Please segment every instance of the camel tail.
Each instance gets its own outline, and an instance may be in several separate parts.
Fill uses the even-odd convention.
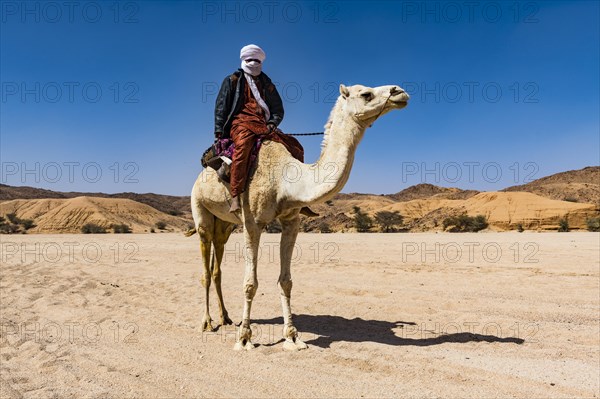
[[[183,234],[187,237],[193,236],[192,235],[196,234],[197,231],[196,228],[192,228],[190,229]]]

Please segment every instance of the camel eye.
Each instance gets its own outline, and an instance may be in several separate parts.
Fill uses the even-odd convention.
[[[362,93],[361,96],[367,102],[373,99],[373,94],[370,92],[364,92],[366,93]]]

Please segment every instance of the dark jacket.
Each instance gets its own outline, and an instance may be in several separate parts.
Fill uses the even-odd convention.
[[[231,75],[225,78],[223,82],[215,104],[215,136],[223,138],[230,137],[230,130],[233,117],[240,112],[244,102],[245,85],[247,84],[242,69],[239,69]],[[261,89],[261,96],[269,108],[271,114],[267,124],[273,124],[277,127],[281,122],[284,115],[284,110],[281,98],[275,86],[270,79],[265,73],[261,73],[258,77],[258,85]]]

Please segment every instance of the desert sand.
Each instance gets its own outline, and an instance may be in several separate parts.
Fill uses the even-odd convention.
[[[600,238],[598,233],[521,233],[460,234],[300,234],[292,270],[294,283],[292,303],[296,324],[310,349],[291,353],[282,351],[280,300],[276,284],[278,275],[277,234],[262,235],[258,292],[252,308],[255,350],[247,352],[234,352],[235,328],[229,325],[209,334],[200,331],[203,301],[198,236],[186,238],[179,234],[75,235],[66,234],[2,236],[0,278],[0,378],[2,398],[37,397],[371,397],[598,397],[600,386],[599,296]],[[241,234],[234,234],[228,244],[223,271],[224,299],[233,320],[239,323],[242,309],[243,244]],[[219,317],[213,289],[211,305],[213,320]]]

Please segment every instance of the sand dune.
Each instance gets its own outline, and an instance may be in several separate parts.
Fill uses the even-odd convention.
[[[70,233],[76,233],[81,231],[81,227],[90,222],[108,228],[113,224],[128,224],[134,232],[147,232],[159,221],[164,221],[170,229],[178,231],[187,230],[189,223],[184,219],[166,214],[147,205],[128,199],[89,197],[84,196],[65,199],[49,199],[13,200],[0,203],[0,215],[5,215],[9,213],[15,213],[21,219],[33,219],[37,225],[30,232],[45,233],[51,232]]]
[[[462,213],[466,213],[471,216],[482,215],[486,216],[492,228],[499,231],[516,229],[517,224],[522,224],[524,228],[536,230],[556,230],[560,219],[566,217],[571,228],[578,229],[586,229],[586,218],[598,216],[600,212],[597,205],[554,200],[527,192],[483,192],[463,200],[437,197],[400,202],[396,202],[385,197],[368,196],[340,201],[334,200],[332,208],[340,211],[351,218],[353,206],[358,206],[365,212],[371,215],[380,210],[397,211],[404,217],[407,223],[414,231],[442,230],[443,219],[447,217]],[[321,205],[316,209],[324,213],[331,212],[326,205]]]

